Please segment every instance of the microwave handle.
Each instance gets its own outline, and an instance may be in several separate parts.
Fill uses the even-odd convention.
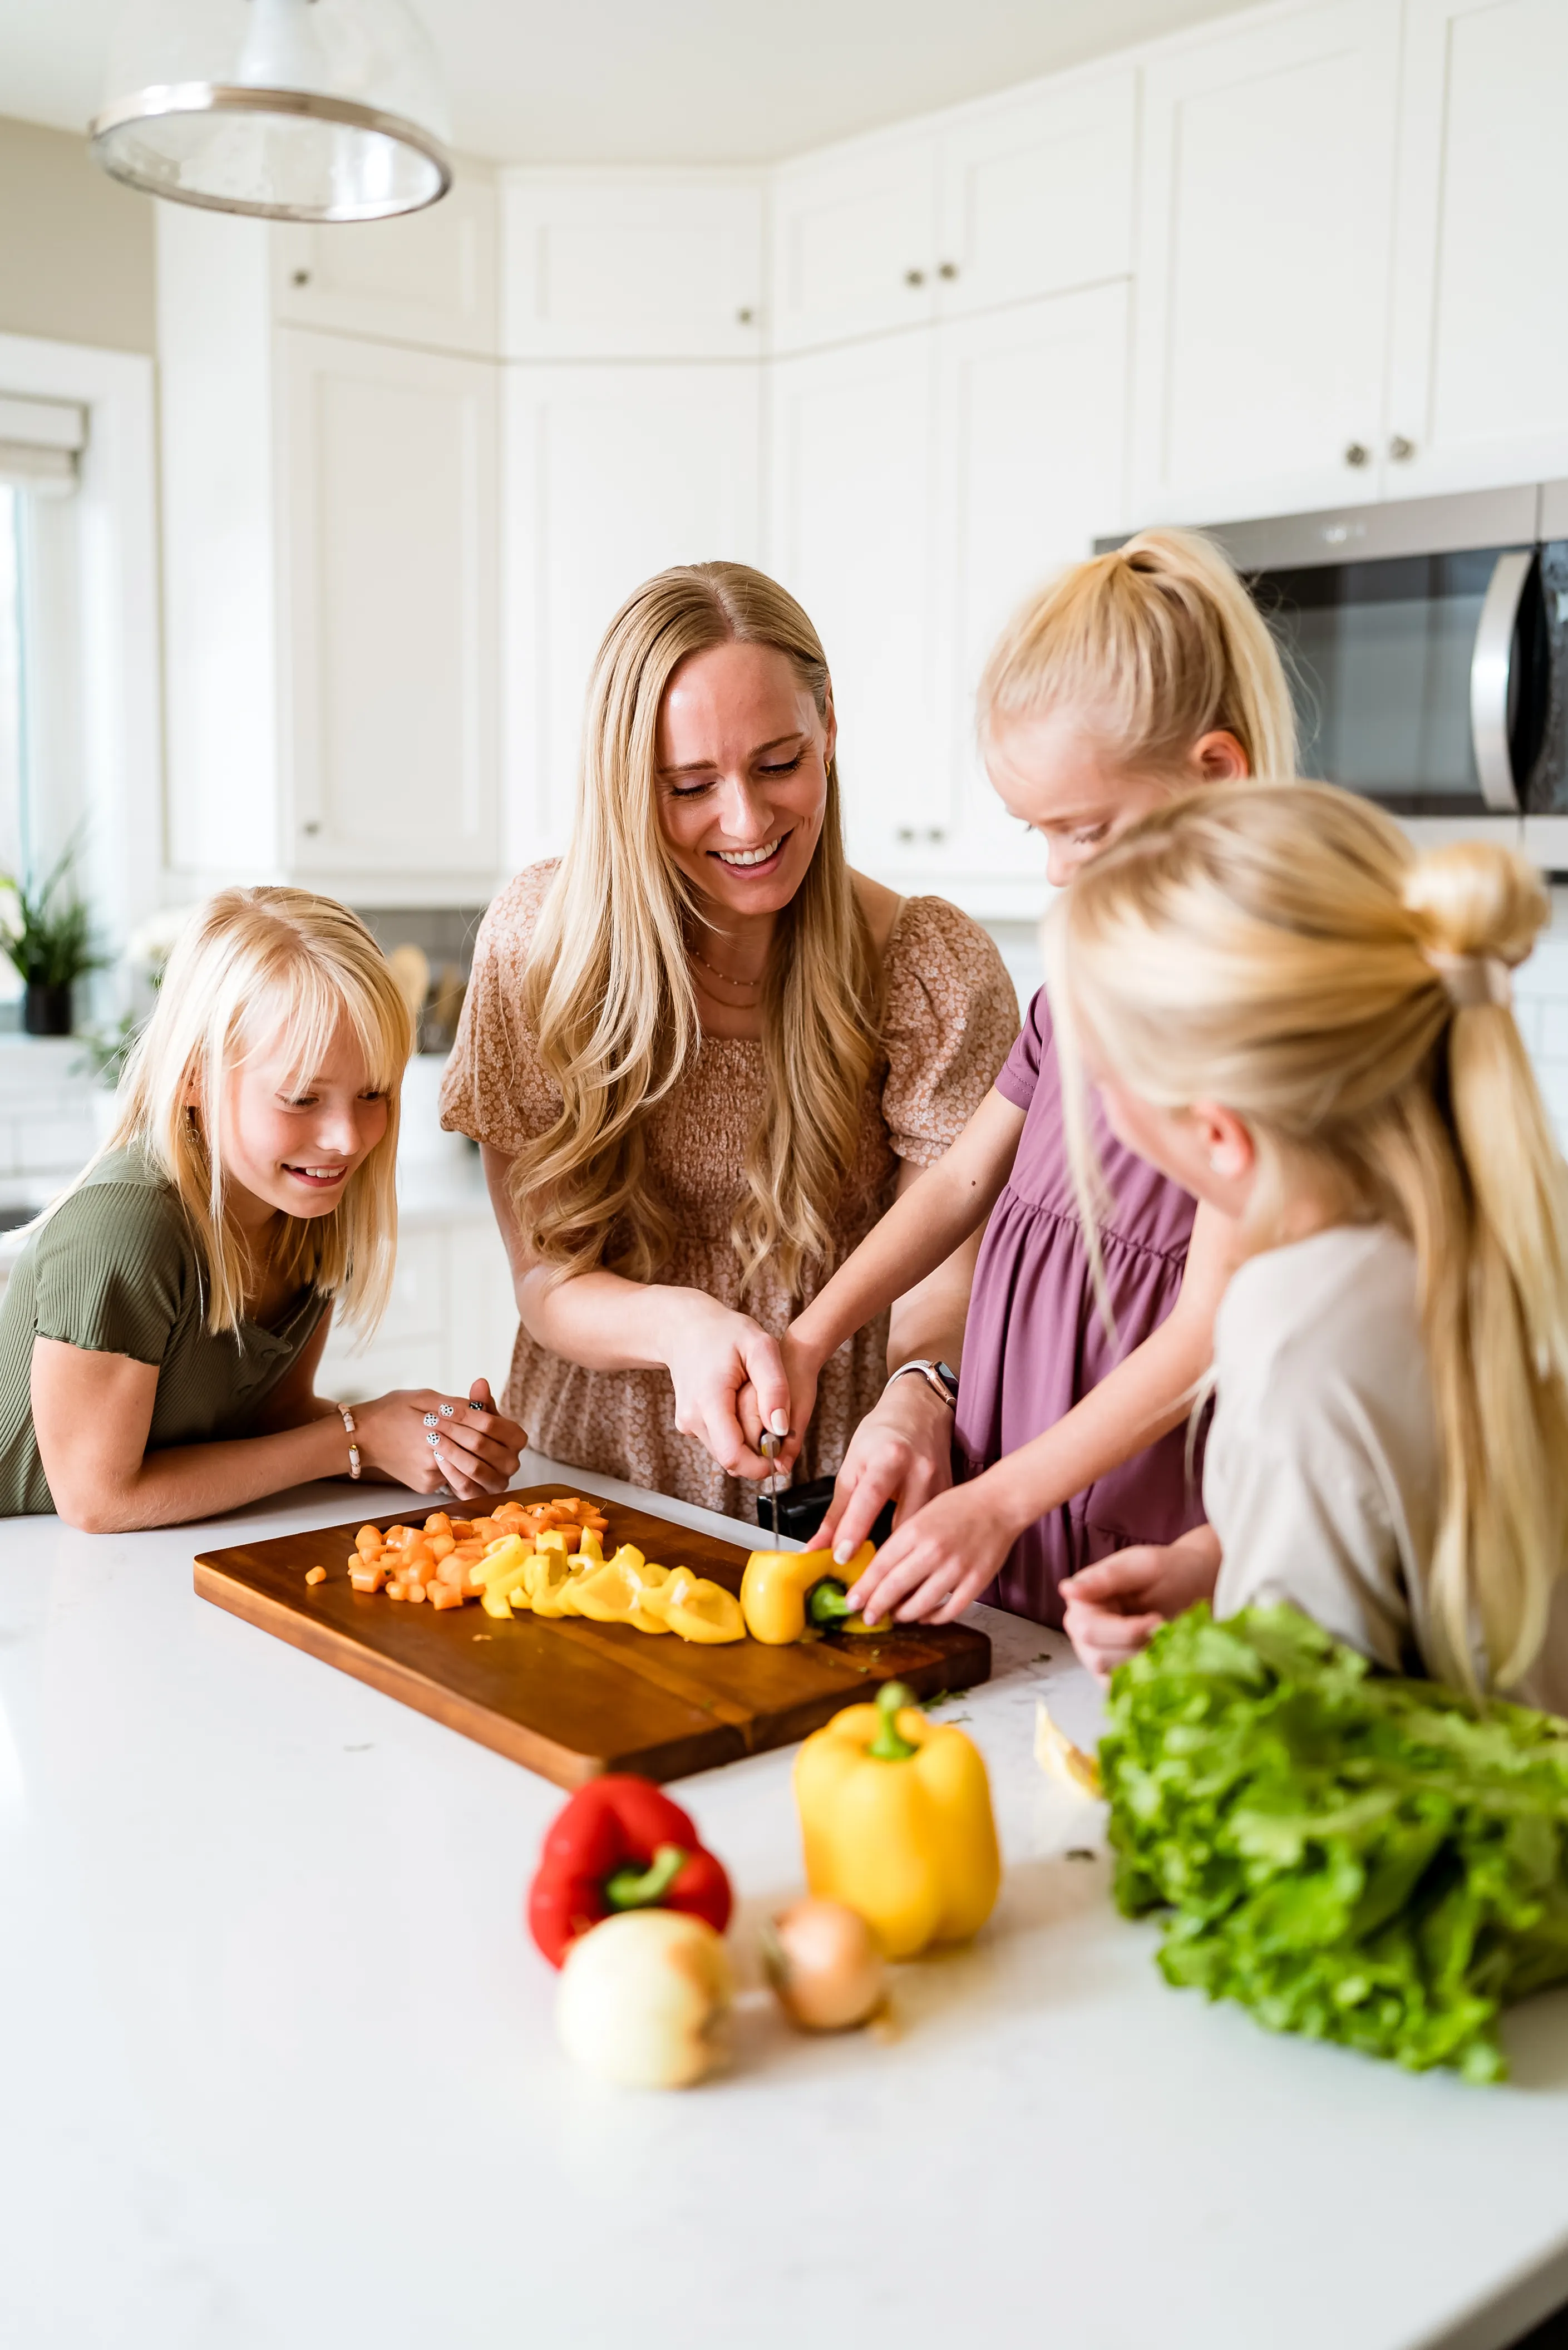
[[[1535,558],[1533,549],[1500,553],[1486,592],[1474,642],[1470,671],[1470,719],[1473,753],[1483,800],[1489,809],[1509,814],[1520,813],[1519,790],[1511,758],[1509,709],[1514,637],[1520,606]]]

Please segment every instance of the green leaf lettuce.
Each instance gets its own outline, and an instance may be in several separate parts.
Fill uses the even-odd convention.
[[[1502,2005],[1568,1976],[1568,1722],[1497,1700],[1480,1708],[1434,1683],[1385,1678],[1291,1607],[1253,1608],[1217,1624],[1202,1604],[1170,1624],[1114,1676],[1100,1758],[1116,1858],[1115,1895],[1127,1915],[1169,1908],[1158,1961],[1168,1981],[1241,2002],[1267,2027],[1334,2041],[1415,2069],[1450,2064],[1473,2080],[1500,2079],[1506,2069],[1494,2026]]]

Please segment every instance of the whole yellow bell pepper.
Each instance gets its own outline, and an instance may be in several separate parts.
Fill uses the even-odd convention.
[[[756,1640],[770,1645],[784,1645],[799,1640],[809,1625],[825,1629],[866,1628],[862,1619],[845,1606],[845,1591],[869,1565],[876,1552],[868,1540],[842,1569],[829,1549],[799,1552],[753,1551],[749,1557],[742,1581],[741,1604],[747,1629]]]
[[[909,1690],[894,1681],[882,1687],[875,1703],[849,1707],[806,1740],[795,1762],[794,1780],[809,1888],[816,1897],[841,1901],[865,1918],[889,1959],[910,1958],[932,1944],[967,1939],[986,1921],[999,1890],[1001,1867],[985,1764],[972,1742],[956,1727],[932,1723],[916,1708]]]
[[[745,1638],[745,1626],[738,1599],[720,1584],[693,1575],[689,1568],[680,1567],[644,1603],[660,1617],[669,1628],[686,1640],[703,1645],[727,1644]]]

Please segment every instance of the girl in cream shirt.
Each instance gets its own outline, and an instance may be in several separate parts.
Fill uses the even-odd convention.
[[[1086,1661],[1105,1671],[1197,1597],[1211,1595],[1218,1616],[1256,1604],[1291,1603],[1379,1664],[1568,1711],[1568,1618],[1561,1603],[1568,1513],[1568,1182],[1510,1007],[1510,978],[1548,913],[1544,889],[1522,859],[1485,843],[1458,844],[1417,859],[1397,827],[1366,804],[1318,785],[1262,791],[1244,785],[1158,813],[1096,864],[1064,905],[1051,941],[1054,998],[1118,1134],[1178,1180],[1239,1219],[1251,1252],[1231,1280],[1215,1324],[1215,1411],[1202,1485],[1208,1522],[1173,1545],[1130,1550],[1082,1573],[1070,1586],[1067,1628]]]

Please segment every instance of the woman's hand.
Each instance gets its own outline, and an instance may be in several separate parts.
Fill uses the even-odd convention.
[[[757,1482],[771,1475],[774,1466],[757,1449],[764,1428],[783,1437],[791,1430],[792,1394],[780,1345],[753,1320],[694,1290],[670,1289],[660,1292],[665,1364],[674,1387],[676,1427],[701,1441],[728,1474]],[[792,1459],[799,1448],[797,1440],[785,1458]]]
[[[1081,1661],[1102,1680],[1147,1645],[1158,1627],[1214,1591],[1220,1562],[1219,1544],[1210,1527],[1203,1524],[1169,1545],[1133,1544],[1069,1577],[1060,1587],[1066,1603],[1064,1627]]]
[[[850,1591],[848,1600],[872,1622],[887,1616],[899,1622],[950,1623],[988,1586],[1006,1558],[1019,1529],[1001,1517],[984,1491],[986,1480],[982,1479],[940,1493],[896,1530]]]
[[[877,1405],[857,1427],[839,1471],[832,1501],[815,1539],[815,1547],[831,1547],[840,1564],[848,1564],[888,1501],[895,1503],[895,1526],[900,1527],[951,1485],[952,1411],[919,1377],[892,1379]]]
[[[466,1399],[429,1390],[400,1390],[351,1408],[363,1461],[387,1479],[422,1493],[447,1488],[462,1501],[505,1492],[516,1471],[528,1435],[519,1425],[497,1412],[487,1381],[476,1379]]]

